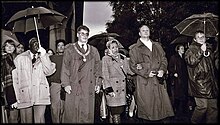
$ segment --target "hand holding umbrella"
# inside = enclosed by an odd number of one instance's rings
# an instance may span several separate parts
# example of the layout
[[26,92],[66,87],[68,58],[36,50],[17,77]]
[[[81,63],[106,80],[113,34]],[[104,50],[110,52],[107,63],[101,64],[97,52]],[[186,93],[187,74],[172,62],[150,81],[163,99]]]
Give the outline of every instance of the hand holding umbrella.
[[33,30],[36,30],[37,36],[38,41],[40,46],[40,41],[38,31],[38,29],[44,29],[52,25],[58,24],[62,24],[62,21],[67,17],[60,13],[53,10],[42,7],[38,7],[34,8],[32,5],[32,8],[28,8],[24,10],[22,10],[14,14],[9,20],[6,24],[12,32],[22,32],[26,33]]

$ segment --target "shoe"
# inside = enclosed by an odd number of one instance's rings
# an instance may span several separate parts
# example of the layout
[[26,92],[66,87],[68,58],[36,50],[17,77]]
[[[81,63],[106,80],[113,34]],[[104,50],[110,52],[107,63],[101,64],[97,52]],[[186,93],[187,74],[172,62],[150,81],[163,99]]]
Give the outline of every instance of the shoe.
[[129,117],[133,117],[133,112],[129,112]]

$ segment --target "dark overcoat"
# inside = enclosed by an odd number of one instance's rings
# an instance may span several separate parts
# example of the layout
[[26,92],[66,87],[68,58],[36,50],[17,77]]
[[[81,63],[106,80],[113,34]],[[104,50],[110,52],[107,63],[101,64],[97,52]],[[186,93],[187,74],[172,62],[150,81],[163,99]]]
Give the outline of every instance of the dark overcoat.
[[[180,57],[180,55],[176,53],[177,54],[172,55],[169,61],[168,67],[168,71],[172,82],[174,82],[174,98],[182,100],[180,99],[186,99],[186,98],[188,95],[188,77],[187,66],[183,55],[183,57]],[[178,75],[178,77],[175,77],[174,74],[177,73]]]

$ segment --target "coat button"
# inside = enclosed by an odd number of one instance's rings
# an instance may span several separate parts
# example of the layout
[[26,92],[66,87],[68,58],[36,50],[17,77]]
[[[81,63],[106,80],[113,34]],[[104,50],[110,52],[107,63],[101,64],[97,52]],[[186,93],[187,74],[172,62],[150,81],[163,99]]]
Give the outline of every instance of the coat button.
[[118,92],[118,90],[115,91]]
[[118,81],[115,82],[118,83]]
[[92,81],[89,82],[92,83]]
[[122,82],[125,82],[125,80],[122,80]]
[[124,89],[121,90],[124,91]]
[[78,68],[78,72],[81,72],[80,68],[79,70]]

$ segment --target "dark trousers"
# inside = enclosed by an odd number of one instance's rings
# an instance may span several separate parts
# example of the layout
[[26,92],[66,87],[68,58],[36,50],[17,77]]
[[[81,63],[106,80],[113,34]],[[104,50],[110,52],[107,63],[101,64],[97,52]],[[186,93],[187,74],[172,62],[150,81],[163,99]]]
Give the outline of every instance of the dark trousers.
[[205,119],[205,122],[208,123],[217,123],[218,121],[217,117],[218,113],[217,103],[217,99],[213,99],[197,98],[195,97],[196,106],[192,116],[191,121],[193,123],[201,123],[202,120]]

